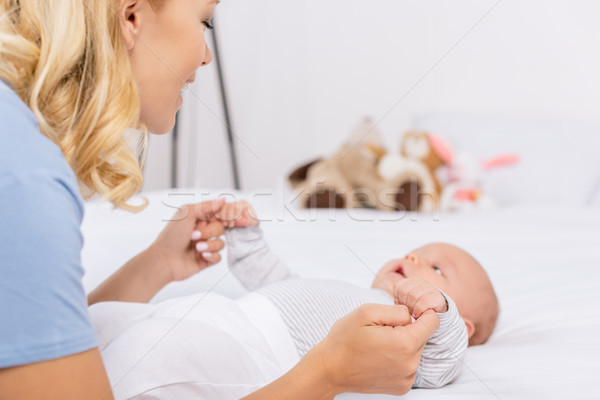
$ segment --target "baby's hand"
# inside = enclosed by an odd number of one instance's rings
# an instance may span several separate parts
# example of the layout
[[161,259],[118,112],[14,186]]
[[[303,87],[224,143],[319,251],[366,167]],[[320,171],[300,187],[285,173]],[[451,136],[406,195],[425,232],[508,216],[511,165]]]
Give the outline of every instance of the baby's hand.
[[425,311],[429,309],[433,310],[437,313],[443,313],[448,311],[448,306],[444,295],[433,285],[424,279],[417,277],[410,277],[402,280],[394,286],[394,300],[395,304],[399,304],[406,305],[413,318],[418,319]]
[[226,228],[243,227],[250,227],[258,225],[258,219],[254,209],[246,200],[241,200],[233,203],[225,203],[219,212],[218,215],[219,220],[223,223]]

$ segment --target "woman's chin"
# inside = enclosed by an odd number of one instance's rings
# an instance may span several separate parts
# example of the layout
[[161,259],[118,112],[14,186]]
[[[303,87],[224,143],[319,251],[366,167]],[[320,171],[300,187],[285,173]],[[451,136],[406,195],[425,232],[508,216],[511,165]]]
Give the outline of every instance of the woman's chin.
[[169,126],[170,127],[165,127],[154,129],[148,129],[148,132],[155,135],[164,135],[171,132],[174,126],[174,123]]
[[[181,108],[183,101],[181,94],[178,94],[174,101],[169,104],[163,104],[162,109],[155,107],[151,110],[157,111],[155,112],[142,110],[140,118],[142,123],[146,126],[148,132],[157,135],[163,135],[172,131],[175,125],[177,111]],[[164,112],[168,110],[169,108],[171,112]]]
[[175,112],[158,121],[147,121],[149,122],[141,121],[147,126],[148,132],[157,135],[163,135],[168,133],[172,131],[175,124],[175,120],[176,112]]

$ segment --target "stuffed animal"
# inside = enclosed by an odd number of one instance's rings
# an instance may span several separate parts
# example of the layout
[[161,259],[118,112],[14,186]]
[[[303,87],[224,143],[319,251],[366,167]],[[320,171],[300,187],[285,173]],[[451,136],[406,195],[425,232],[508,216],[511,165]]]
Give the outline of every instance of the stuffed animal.
[[405,134],[401,143],[401,148],[400,152],[405,158],[421,161],[427,168],[434,182],[435,188],[435,192],[439,198],[442,188],[440,183],[436,176],[437,169],[445,164],[444,160],[440,156],[435,150],[432,144],[432,139],[433,135],[423,131],[410,131]]
[[443,189],[440,201],[440,211],[461,211],[473,209],[489,209],[495,206],[494,200],[482,190],[482,183],[485,173],[491,169],[514,164],[519,161],[519,156],[515,154],[500,155],[487,160],[479,160],[471,154],[464,152],[455,152],[447,143],[437,136],[432,136],[432,145],[436,152],[446,164],[446,183]]
[[[307,208],[346,208],[367,207],[390,211],[397,210],[408,211],[427,210],[437,203],[437,196],[433,199],[428,199],[427,194],[435,191],[436,182],[429,170],[431,168],[415,157],[409,158],[398,155],[390,157],[383,146],[380,133],[371,118],[366,118],[357,125],[350,137],[334,155],[326,159],[319,159],[298,168],[289,176],[291,187],[301,192],[298,197],[300,205]],[[424,158],[430,156],[421,151],[417,151],[419,157]],[[413,153],[415,146],[408,146]],[[436,158],[432,157],[435,163]]]
[[382,156],[387,152],[382,144],[381,135],[371,118],[365,118],[354,129],[349,138],[335,154],[325,159],[318,159],[300,167],[290,174],[289,181],[292,187],[300,192],[298,199],[301,206],[308,208],[337,208],[376,207],[376,195],[381,189],[383,183],[377,172],[377,166]]
[[439,201],[441,186],[435,174],[437,169],[445,163],[436,152],[431,143],[431,135],[420,131],[409,131],[402,138],[399,154],[388,154],[382,159],[377,170],[389,187],[396,191],[395,199],[396,203],[404,205],[404,209],[408,211],[414,211],[429,212],[435,209]]

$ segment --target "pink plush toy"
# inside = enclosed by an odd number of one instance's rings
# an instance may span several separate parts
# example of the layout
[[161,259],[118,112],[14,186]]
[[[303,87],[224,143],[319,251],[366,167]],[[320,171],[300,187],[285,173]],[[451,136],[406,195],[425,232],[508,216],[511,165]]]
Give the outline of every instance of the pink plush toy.
[[470,154],[463,152],[456,153],[444,140],[435,135],[430,135],[430,141],[435,151],[446,164],[446,181],[440,199],[440,211],[459,211],[473,209],[487,209],[495,207],[493,200],[482,191],[482,184],[484,174],[491,169],[514,164],[519,162],[519,156],[515,154],[500,155],[491,159],[481,161]]

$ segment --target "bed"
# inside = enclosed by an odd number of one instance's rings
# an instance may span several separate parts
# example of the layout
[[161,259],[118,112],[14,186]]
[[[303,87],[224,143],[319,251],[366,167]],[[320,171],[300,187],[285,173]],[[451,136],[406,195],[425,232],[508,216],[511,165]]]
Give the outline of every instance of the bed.
[[[370,286],[376,272],[383,263],[427,242],[446,241],[463,247],[477,257],[487,270],[496,288],[501,304],[501,313],[496,331],[486,345],[468,349],[462,373],[455,383],[437,390],[414,390],[402,397],[408,399],[600,399],[600,390],[596,381],[600,373],[600,214],[599,208],[521,205],[501,207],[495,210],[457,214],[426,214],[390,213],[367,210],[300,210],[295,206],[293,193],[268,191],[240,192],[187,189],[144,193],[151,203],[145,211],[137,215],[112,210],[108,204],[97,201],[87,202],[83,229],[85,244],[82,257],[86,272],[83,284],[88,291],[131,257],[151,243],[178,205],[212,198],[222,193],[250,200],[255,204],[265,234],[273,249],[298,273],[305,277],[340,279],[365,287]],[[155,297],[154,302],[182,295],[212,291],[237,299],[246,293],[222,262],[187,281],[170,284]],[[344,394],[339,399],[387,399],[395,396]]]
[[[498,206],[491,210],[444,214],[389,213],[370,210],[302,210],[297,207],[296,195],[287,189],[234,192],[228,190],[184,189],[144,193],[151,202],[145,211],[136,215],[112,210],[108,204],[96,201],[87,203],[83,229],[85,239],[83,262],[86,269],[84,284],[89,291],[126,261],[151,243],[179,205],[211,199],[221,194],[247,199],[255,205],[265,234],[272,248],[302,277],[344,280],[365,287],[370,286],[376,272],[383,263],[427,242],[444,241],[461,246],[478,258],[488,272],[499,296],[501,312],[496,330],[486,345],[468,349],[462,373],[455,383],[436,390],[413,390],[402,398],[417,399],[600,399],[600,389],[596,380],[600,375],[600,176],[600,122],[548,117],[485,115],[445,112],[430,112],[414,116],[413,127],[441,135],[459,148],[484,158],[501,153],[517,153],[522,157],[518,166],[497,170],[485,177],[484,190],[496,200]],[[210,291],[237,299],[246,293],[222,262],[187,281],[168,285],[152,301],[157,302],[178,296]],[[389,399],[395,396],[344,394],[339,399]]]

